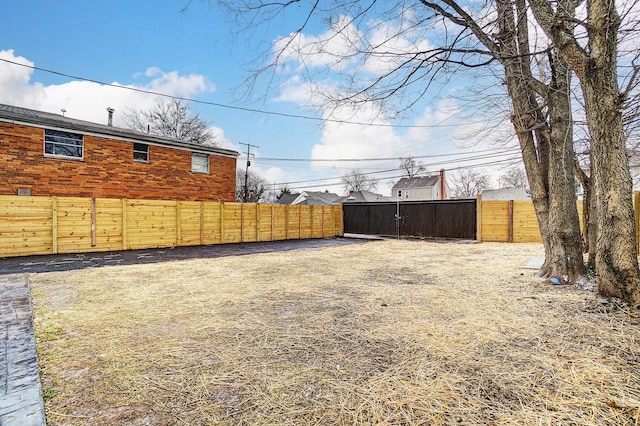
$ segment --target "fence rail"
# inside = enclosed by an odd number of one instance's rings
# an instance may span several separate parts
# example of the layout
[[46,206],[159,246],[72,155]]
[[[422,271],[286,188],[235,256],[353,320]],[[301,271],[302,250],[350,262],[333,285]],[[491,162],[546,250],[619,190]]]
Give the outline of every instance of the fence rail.
[[343,235],[343,220],[341,206],[314,206],[147,200],[59,197],[0,196],[0,257],[47,254],[107,251],[182,246],[332,237]]

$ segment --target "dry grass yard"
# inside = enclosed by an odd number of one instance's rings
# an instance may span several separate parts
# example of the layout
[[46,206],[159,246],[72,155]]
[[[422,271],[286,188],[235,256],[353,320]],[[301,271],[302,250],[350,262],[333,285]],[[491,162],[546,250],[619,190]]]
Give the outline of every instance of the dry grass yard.
[[543,256],[540,244],[465,244],[398,241],[381,241],[346,246],[210,259],[197,259],[145,265],[107,267],[67,272],[30,275],[35,307],[35,322],[47,417],[50,425],[267,425],[354,425],[358,424],[409,425],[640,425],[640,312],[574,287],[549,285],[521,266],[532,256]]

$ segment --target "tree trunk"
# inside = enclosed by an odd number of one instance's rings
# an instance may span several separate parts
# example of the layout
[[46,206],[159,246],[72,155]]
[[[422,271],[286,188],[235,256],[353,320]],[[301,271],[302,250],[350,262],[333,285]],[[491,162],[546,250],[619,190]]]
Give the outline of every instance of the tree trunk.
[[[596,245],[597,237],[597,213],[596,204],[593,199],[593,187],[591,178],[582,170],[580,165],[576,160],[575,165],[575,173],[583,188],[583,209],[582,213],[583,223],[583,251],[588,254],[586,265],[587,269],[595,270]],[[590,175],[594,175],[591,171]]]
[[548,98],[551,133],[550,138],[549,167],[549,223],[551,244],[550,263],[550,275],[558,278],[565,283],[577,281],[584,279],[586,270],[584,264],[578,212],[577,210],[574,181],[573,121],[570,100],[570,86],[571,72],[566,62],[554,52],[549,54],[552,71],[552,79]]
[[523,0],[497,0],[497,6],[500,31],[498,35],[502,48],[501,61],[504,66],[507,86],[514,110],[512,121],[519,139],[545,252],[545,260],[541,271],[543,275],[555,277],[566,283],[582,280],[585,274],[578,216],[574,190],[572,121],[570,103],[570,72],[566,63],[561,59],[556,59],[552,70],[553,80],[551,87],[544,86],[543,94],[549,103],[550,123],[543,115],[533,89],[535,81],[531,72],[528,32],[526,21],[526,8]]
[[588,72],[592,75],[583,84],[589,128],[594,141],[592,147],[593,157],[595,200],[597,208],[597,220],[596,265],[598,288],[602,294],[618,297],[633,303],[640,303],[640,274],[638,267],[634,217],[632,201],[632,182],[629,170],[626,143],[623,131],[622,118],[619,108],[620,99],[617,88],[617,82],[612,86],[610,78],[603,79],[600,72]]
[[560,7],[554,12],[548,0],[529,0],[535,18],[563,57],[579,77],[583,93],[588,126],[592,141],[593,179],[597,217],[596,265],[598,288],[603,295],[619,297],[632,303],[640,303],[640,271],[638,267],[632,200],[632,186],[622,119],[623,96],[619,93],[617,77],[617,35],[620,24],[620,18],[612,0],[587,0],[588,50],[583,49],[576,40],[570,26],[572,15],[566,7]]

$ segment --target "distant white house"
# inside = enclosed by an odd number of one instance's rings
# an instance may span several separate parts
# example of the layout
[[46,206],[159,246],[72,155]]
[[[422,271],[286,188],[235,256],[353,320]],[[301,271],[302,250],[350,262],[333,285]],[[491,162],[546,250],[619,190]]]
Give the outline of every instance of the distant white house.
[[443,169],[438,175],[427,176],[407,178],[402,178],[392,187],[391,194],[392,197],[403,200],[438,200],[448,198],[448,187]]

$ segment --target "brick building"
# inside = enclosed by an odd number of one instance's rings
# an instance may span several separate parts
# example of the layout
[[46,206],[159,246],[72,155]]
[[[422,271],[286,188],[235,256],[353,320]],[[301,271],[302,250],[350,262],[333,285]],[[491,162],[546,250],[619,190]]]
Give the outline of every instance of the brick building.
[[0,195],[66,196],[112,198],[155,199],[190,201],[235,201],[236,161],[239,153],[231,150],[194,144],[70,118],[60,115],[0,104]]

